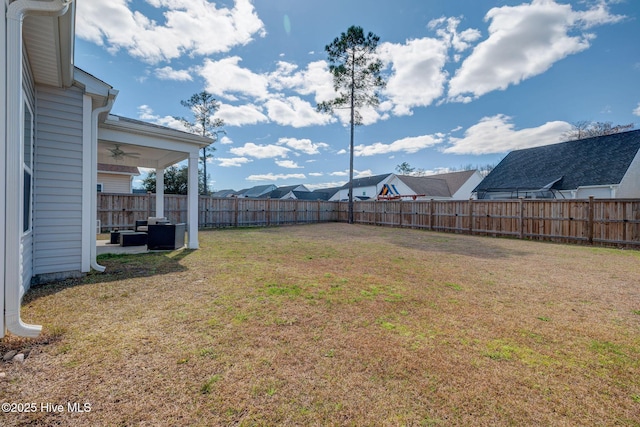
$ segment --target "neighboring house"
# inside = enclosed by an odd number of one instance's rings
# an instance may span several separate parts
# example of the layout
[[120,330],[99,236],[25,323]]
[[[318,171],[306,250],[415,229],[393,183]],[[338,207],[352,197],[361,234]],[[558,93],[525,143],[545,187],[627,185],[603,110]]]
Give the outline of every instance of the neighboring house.
[[242,190],[237,193],[236,196],[242,198],[242,197],[247,198],[268,198],[268,195],[273,191],[277,189],[276,185],[270,184],[268,185],[263,185],[255,186],[251,188]]
[[218,198],[223,198],[232,197],[236,195],[236,191],[231,189],[227,189],[225,190],[221,190],[217,191],[212,194],[211,193],[211,197]]
[[[164,168],[183,160],[189,160],[188,243],[189,248],[198,248],[197,224],[198,220],[197,168],[199,149],[212,143],[210,139],[135,120],[108,115],[118,93],[112,86],[73,66],[75,2],[63,0],[38,1],[28,0],[3,1],[3,17],[0,21],[0,90],[4,104],[0,110],[0,128],[3,134],[0,150],[0,280],[0,339],[7,331],[20,336],[37,336],[42,328],[24,323],[20,316],[20,301],[32,282],[80,275],[91,270],[105,271],[96,261],[97,164],[102,163],[151,168],[156,169],[158,196],[162,196]],[[164,197],[156,197],[156,215],[162,216]],[[121,155],[116,146],[129,155]]]
[[313,192],[307,191],[293,191],[293,195],[295,199],[299,200],[312,201],[327,201],[329,197],[327,193],[318,192],[314,191]]
[[268,194],[268,197],[274,199],[295,199],[297,198],[294,193],[303,192],[310,192],[304,185],[292,185],[290,186],[285,186],[279,187],[274,190]]
[[328,188],[321,188],[315,190],[311,193],[318,194],[318,200],[331,200],[331,199],[340,189],[340,187],[332,187]]
[[98,171],[97,178],[97,191],[101,193],[123,193],[128,194],[133,193],[133,182],[134,176],[139,176],[140,174],[139,169],[134,166],[118,165],[98,163],[97,167]]
[[[385,174],[355,179],[353,181],[353,201],[375,199],[382,190],[384,185],[395,175],[390,173],[389,174]],[[349,183],[345,183],[329,200],[332,201],[348,201]]]
[[599,198],[640,198],[640,130],[626,132],[514,151],[508,154],[475,189],[478,199],[549,198],[570,199],[594,197]]
[[[482,181],[482,176],[479,171],[475,170],[462,171],[425,176],[395,175],[387,182],[387,187],[383,189],[383,195],[392,199],[398,196],[408,196],[414,200],[469,200],[472,196],[472,192],[477,185]],[[407,197],[400,197],[406,200]]]

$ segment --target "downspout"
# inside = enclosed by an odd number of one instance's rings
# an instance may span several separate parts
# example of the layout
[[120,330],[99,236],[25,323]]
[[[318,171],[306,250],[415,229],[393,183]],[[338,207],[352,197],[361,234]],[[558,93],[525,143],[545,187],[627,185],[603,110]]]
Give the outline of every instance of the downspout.
[[[101,113],[110,111],[117,95],[118,91],[114,90],[109,90],[108,98],[106,105],[97,108],[92,111],[91,120],[91,163],[93,170],[91,174],[91,212],[90,217],[93,225],[97,218],[97,173],[98,129],[98,118]],[[90,235],[90,264],[93,269],[99,272],[104,272],[106,267],[98,264],[96,259],[97,255],[97,248],[96,235],[95,230]]]
[[22,27],[24,18],[29,15],[35,15],[57,17],[65,14],[72,0],[54,0],[46,2],[33,0],[17,0],[10,4],[7,10],[7,28],[6,47],[7,55],[6,126],[6,146],[5,169],[6,178],[5,205],[5,290],[4,312],[6,329],[15,335],[27,337],[37,337],[43,327],[23,323],[20,317],[21,289],[23,287],[21,245],[23,222],[21,213],[22,205],[21,201],[22,177],[22,109]]

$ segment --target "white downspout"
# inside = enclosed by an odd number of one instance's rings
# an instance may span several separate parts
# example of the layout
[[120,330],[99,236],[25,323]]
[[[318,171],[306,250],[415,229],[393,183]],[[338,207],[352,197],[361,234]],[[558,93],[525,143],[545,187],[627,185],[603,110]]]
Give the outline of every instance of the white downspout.
[[[98,140],[98,118],[99,114],[110,111],[117,95],[118,91],[114,90],[109,90],[108,100],[105,106],[94,109],[91,116],[91,166],[93,169],[91,175],[91,212],[90,217],[93,224],[97,218],[97,162]],[[97,248],[96,235],[95,230],[90,235],[90,260],[91,268],[99,272],[104,272],[106,267],[98,264],[96,259],[97,255]]]
[[23,323],[20,317],[22,278],[22,267],[21,244],[23,221],[21,213],[22,207],[22,157],[23,153],[22,128],[22,44],[22,27],[24,18],[29,15],[41,15],[54,17],[64,15],[68,10],[71,0],[54,0],[46,2],[33,0],[17,0],[10,4],[7,10],[7,26],[6,49],[7,53],[6,92],[6,121],[5,192],[5,274],[4,279],[5,291],[4,312],[6,329],[15,335],[27,337],[37,337],[43,327]]

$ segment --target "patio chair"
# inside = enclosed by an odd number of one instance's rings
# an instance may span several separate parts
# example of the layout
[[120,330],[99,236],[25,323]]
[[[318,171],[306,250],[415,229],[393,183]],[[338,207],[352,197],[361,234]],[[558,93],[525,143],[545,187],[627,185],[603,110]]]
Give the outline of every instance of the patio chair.
[[146,220],[136,220],[135,223],[135,231],[138,232],[147,232],[148,230],[148,226],[151,225],[155,225],[161,223],[168,223],[167,218],[165,217],[148,217],[148,219]]

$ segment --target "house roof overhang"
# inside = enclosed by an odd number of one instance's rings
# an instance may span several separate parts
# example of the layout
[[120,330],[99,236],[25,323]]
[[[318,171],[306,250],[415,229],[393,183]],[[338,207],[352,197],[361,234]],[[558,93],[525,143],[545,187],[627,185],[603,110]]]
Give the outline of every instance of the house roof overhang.
[[[200,149],[207,146],[213,142],[211,139],[165,127],[114,115],[109,115],[98,127],[98,162],[103,163],[159,169],[167,167],[188,159],[190,155],[197,155]],[[127,154],[117,158],[113,154],[113,149],[117,146]]]
[[51,16],[35,13],[25,17],[23,23],[23,41],[29,60],[29,65],[36,84],[40,84],[57,87],[68,87],[72,85],[74,73],[73,60],[74,56],[75,14],[75,2],[70,2],[66,13],[60,16]]

